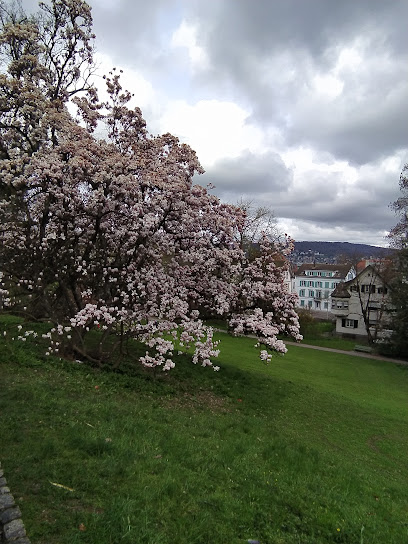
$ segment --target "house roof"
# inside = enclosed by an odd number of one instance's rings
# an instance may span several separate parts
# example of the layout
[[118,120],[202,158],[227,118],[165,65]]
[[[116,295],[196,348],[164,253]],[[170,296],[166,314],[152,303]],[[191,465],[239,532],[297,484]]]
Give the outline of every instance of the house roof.
[[331,295],[332,298],[350,298],[351,296],[346,286],[353,282],[352,281],[352,280],[348,282],[342,282],[338,284],[334,290]]
[[367,266],[361,271],[356,275],[356,277],[344,283],[348,287],[356,283],[358,283],[362,276],[369,272],[373,274],[374,274],[374,276],[380,279],[384,284],[388,284],[388,283],[384,278],[380,271],[373,265],[370,264]]
[[336,297],[343,298],[351,296],[348,290],[352,285],[358,285],[359,282],[364,275],[369,272],[373,274],[377,278],[378,278],[382,281],[385,286],[387,283],[376,268],[376,267],[370,264],[360,272],[357,275],[357,276],[350,280],[345,282],[341,282],[335,289],[332,293],[331,297]]
[[343,265],[339,264],[329,264],[321,263],[323,264],[316,263],[311,264],[302,264],[298,269],[296,273],[297,276],[306,276],[306,271],[329,271],[334,274],[330,278],[344,279],[352,267],[348,264]]

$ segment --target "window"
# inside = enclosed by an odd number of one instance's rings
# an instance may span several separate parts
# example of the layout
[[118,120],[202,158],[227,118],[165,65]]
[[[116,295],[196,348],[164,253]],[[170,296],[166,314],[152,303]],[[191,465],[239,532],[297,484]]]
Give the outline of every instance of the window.
[[328,309],[328,302],[324,302],[324,309]]
[[325,288],[328,289],[329,287],[329,282],[325,282]]
[[322,288],[322,282],[318,281],[320,282],[316,282],[315,286],[321,288]]
[[377,292],[380,294],[387,294],[388,292],[388,291],[387,287],[378,287]]
[[376,324],[378,321],[378,309],[376,308],[369,308],[369,323],[372,324]]
[[342,309],[348,309],[348,301],[344,301],[336,300],[338,301],[333,301],[332,306],[333,308]]
[[364,293],[375,293],[375,285],[361,285],[361,292]]
[[324,271],[322,271],[321,273],[321,277],[322,275],[323,277],[326,276],[326,272]]
[[306,281],[305,280],[301,280],[300,282],[300,286],[306,286]]
[[321,306],[321,302],[319,301],[315,301],[315,309],[320,309]]
[[335,289],[338,283],[334,282],[332,282],[331,287],[333,289]]
[[309,297],[314,297],[314,291],[313,290],[309,290]]
[[358,326],[358,322],[357,320],[347,319],[342,319],[342,326],[346,328],[357,328]]
[[303,307],[304,307],[305,303],[305,301],[303,300],[300,301],[300,306]]
[[308,301],[308,307],[311,308],[312,306],[312,301]]
[[322,293],[319,289],[319,291],[316,291],[316,298],[322,298]]
[[302,297],[306,296],[305,295],[305,291],[306,290],[302,289],[299,291],[299,296]]
[[307,286],[310,287],[314,287],[314,283],[313,281],[309,281],[308,283],[307,281]]

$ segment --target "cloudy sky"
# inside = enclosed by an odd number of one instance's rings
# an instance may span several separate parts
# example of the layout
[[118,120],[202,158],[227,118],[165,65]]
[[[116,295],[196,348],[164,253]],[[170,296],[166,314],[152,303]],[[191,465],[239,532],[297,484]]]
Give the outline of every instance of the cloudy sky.
[[385,245],[384,235],[398,221],[388,205],[399,196],[398,179],[403,166],[408,160],[408,95],[406,23],[408,19],[408,1],[402,0],[89,0],[93,15],[100,74],[114,66],[123,69],[125,86],[135,94],[135,105],[140,106],[152,133],[171,132],[195,149],[206,172],[197,182],[216,185],[215,192],[222,200],[235,203],[242,198],[271,207],[282,229],[298,240],[346,241]]

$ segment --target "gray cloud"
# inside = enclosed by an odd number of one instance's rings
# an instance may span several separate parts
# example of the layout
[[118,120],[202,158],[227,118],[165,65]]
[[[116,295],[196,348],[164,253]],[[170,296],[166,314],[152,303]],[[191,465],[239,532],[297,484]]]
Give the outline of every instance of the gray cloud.
[[275,194],[287,191],[292,181],[292,172],[286,168],[284,163],[279,155],[273,152],[266,153],[262,155],[256,155],[247,151],[239,157],[235,158],[227,158],[216,162],[215,165],[209,168],[205,176],[208,181],[215,185],[217,194],[222,195],[231,202],[237,202],[241,196],[246,196],[251,195],[255,198],[259,198],[259,195],[270,193]]
[[[191,14],[199,26],[199,37],[210,55],[211,69],[200,77],[196,84],[216,87],[226,93],[238,94],[252,106],[254,120],[258,123],[279,125],[285,130],[288,145],[307,142],[318,148],[360,164],[373,160],[380,155],[406,146],[407,138],[404,113],[408,97],[408,82],[404,77],[407,55],[399,37],[405,34],[404,26],[408,16],[408,3],[404,1],[387,2],[371,0],[332,2],[325,0],[311,0],[307,2],[297,0],[248,2],[244,0],[224,0],[217,3],[216,16],[212,12],[213,3],[196,3],[200,8],[199,14]],[[331,69],[341,48],[354,46],[360,43],[365,55],[357,72],[342,73],[344,87],[341,96],[328,103],[317,100],[311,89],[314,77]]]
[[[297,232],[318,233],[330,240],[330,228],[338,239],[350,240],[347,233],[353,231],[354,241],[373,241],[397,222],[388,205],[398,197],[398,176],[403,164],[408,161],[408,133],[406,111],[408,101],[407,50],[404,42],[408,17],[408,2],[404,0],[255,0],[89,0],[93,10],[98,50],[109,54],[116,66],[127,66],[140,72],[163,96],[185,100],[192,105],[199,100],[233,101],[251,113],[248,123],[261,128],[270,147],[268,152],[258,156],[248,151],[238,157],[218,160],[198,182],[217,185],[216,193],[231,203],[246,195],[272,208],[277,216],[300,225]],[[300,182],[294,170],[287,169],[279,154],[302,147],[312,149],[316,161],[328,164],[343,160],[356,167],[358,178],[353,184],[346,183],[341,173],[323,174],[310,168]],[[194,25],[197,31],[197,42],[205,51],[210,62],[192,75],[189,71],[189,58],[184,48],[170,48],[171,36],[184,20]],[[347,48],[358,52],[360,60],[343,58],[343,64],[338,64],[340,53]],[[384,168],[380,160],[398,155],[403,163]],[[328,76],[339,88],[325,94],[323,85]],[[279,141],[268,141],[268,133],[279,134]],[[23,0],[23,4],[31,7],[35,0]],[[147,119],[149,126],[155,126],[156,119]]]
[[[295,100],[291,116],[292,122],[286,131],[287,143],[293,145],[301,143],[329,151],[339,158],[343,158],[357,164],[363,164],[390,154],[407,146],[408,136],[406,117],[403,112],[408,98],[408,79],[401,77],[406,65],[393,60],[386,66],[374,66],[372,70],[365,66],[359,67],[358,78],[353,74],[345,77],[343,94],[331,101],[320,100],[315,96],[299,94]],[[382,82],[382,74],[387,71],[387,79]]]
[[[271,124],[281,128],[287,146],[309,145],[318,150],[327,152],[356,164],[363,164],[407,146],[408,134],[405,111],[408,100],[408,80],[404,76],[408,59],[406,48],[401,46],[401,36],[405,36],[408,7],[406,0],[347,0],[329,2],[325,0],[255,0],[219,0],[212,2],[197,0],[182,0],[178,2],[166,0],[115,0],[90,0],[93,10],[98,49],[109,51],[114,63],[131,66],[148,74],[153,84],[166,86],[169,93],[177,94],[177,83],[185,92],[182,82],[186,67],[185,51],[169,48],[172,33],[184,19],[196,25],[199,45],[204,47],[209,58],[209,67],[197,73],[190,91],[239,101],[252,111],[252,122],[266,127]],[[331,101],[320,100],[313,87],[314,78],[333,68],[341,48],[352,47],[359,43],[363,53],[362,63],[355,71],[346,65],[339,75],[344,84],[343,92]],[[32,6],[34,0],[24,0],[25,4]]]
[[211,182],[216,186],[215,193],[225,201],[236,203],[241,197],[250,198],[257,204],[269,206],[277,218],[284,218],[295,223],[304,222],[317,228],[336,231],[342,234],[344,240],[349,241],[346,234],[348,229],[360,234],[360,240],[376,239],[379,244],[384,231],[388,231],[395,222],[395,216],[388,205],[399,195],[393,171],[384,171],[380,162],[356,170],[358,178],[354,183],[349,183],[342,172],[327,173],[315,171],[308,172],[303,184],[294,180],[293,171],[287,168],[277,154],[272,152],[259,156],[246,152],[239,157],[216,162],[207,172],[200,182]]

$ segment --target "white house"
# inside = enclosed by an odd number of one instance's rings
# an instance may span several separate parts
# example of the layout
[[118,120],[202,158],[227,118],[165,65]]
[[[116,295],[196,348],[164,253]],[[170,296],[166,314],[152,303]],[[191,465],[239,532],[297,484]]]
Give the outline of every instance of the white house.
[[[336,332],[340,334],[351,334],[364,337],[370,335],[372,340],[388,335],[390,332],[387,327],[392,309],[389,300],[389,288],[378,270],[370,264],[354,278],[338,285],[336,289],[332,294],[332,312],[336,317]],[[366,326],[368,325],[369,333]]]
[[298,303],[298,307],[310,309],[331,311],[331,294],[340,282],[347,281],[355,277],[355,272],[353,267],[349,265],[329,264],[316,264],[302,264],[295,273],[294,285],[294,289],[299,298]]
[[291,264],[289,263],[287,267],[284,271],[283,274],[283,278],[284,288],[287,293],[293,293],[295,288],[294,275],[293,268]]

